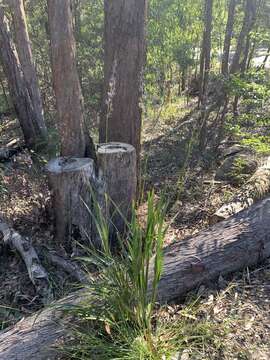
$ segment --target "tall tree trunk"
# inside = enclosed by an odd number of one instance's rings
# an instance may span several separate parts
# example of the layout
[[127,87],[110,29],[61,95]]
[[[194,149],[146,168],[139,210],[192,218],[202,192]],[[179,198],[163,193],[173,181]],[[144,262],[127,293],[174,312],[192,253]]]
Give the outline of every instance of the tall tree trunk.
[[228,73],[230,48],[234,25],[234,20],[236,5],[237,0],[230,0],[228,11],[228,16],[225,35],[223,52],[222,61],[222,74],[226,76]]
[[236,73],[241,70],[241,57],[245,48],[246,44],[245,40],[248,36],[254,24],[254,17],[256,14],[256,5],[255,0],[246,0],[245,14],[241,30],[238,38],[237,45],[234,55],[230,70],[232,74]]
[[88,155],[94,157],[94,149],[92,139],[87,135],[84,121],[83,108],[83,99],[76,65],[75,52],[75,41],[73,32],[73,28],[71,8],[71,0],[48,0],[48,12],[49,26],[51,45],[51,55],[53,75],[53,84],[56,97],[57,110],[58,114],[58,126],[60,135],[61,147],[61,156],[83,157]]
[[12,99],[13,105],[19,120],[23,133],[26,145],[30,148],[37,148],[40,144],[40,140],[43,139],[44,133],[44,127],[40,127],[39,116],[36,112],[28,89],[26,80],[21,68],[17,51],[11,37],[7,20],[4,13],[4,8],[0,6],[0,60],[2,64],[5,75],[8,81],[9,91]]
[[211,54],[212,22],[213,18],[212,14],[213,8],[213,0],[205,0],[204,26],[204,31],[202,49],[200,76],[201,80],[200,93],[200,102],[202,106],[202,116],[200,134],[200,142],[199,146],[201,150],[204,150],[205,145],[206,141],[207,131],[207,125],[206,108],[208,88],[209,76],[210,69],[211,63]]
[[31,45],[28,33],[26,18],[24,7],[23,0],[9,0],[11,10],[12,10],[14,28],[15,32],[15,40],[19,58],[22,70],[35,113],[36,113],[36,121],[42,135],[45,139],[47,136],[47,131],[44,119],[42,103],[40,91],[35,67],[32,54]]
[[181,91],[184,92],[186,88],[187,73],[188,73],[187,69],[183,69],[182,71],[181,86]]
[[247,62],[246,69],[249,69],[251,65],[251,63],[253,59],[255,52],[257,44],[256,38],[255,40],[254,38],[253,43],[251,49],[249,53]]
[[204,19],[204,30],[202,46],[201,52],[200,71],[201,87],[200,96],[202,105],[206,101],[205,96],[207,91],[209,76],[211,61],[211,44],[212,22],[212,16],[213,4],[213,0],[205,0]]
[[147,4],[147,0],[105,0],[104,4],[105,18],[105,31],[104,35],[105,45],[105,60],[104,71],[105,81],[104,85],[103,108],[100,126],[100,142],[116,141],[130,144],[135,147],[137,155],[139,161],[141,134],[141,110],[140,103],[142,92],[143,67],[145,60],[145,25]]

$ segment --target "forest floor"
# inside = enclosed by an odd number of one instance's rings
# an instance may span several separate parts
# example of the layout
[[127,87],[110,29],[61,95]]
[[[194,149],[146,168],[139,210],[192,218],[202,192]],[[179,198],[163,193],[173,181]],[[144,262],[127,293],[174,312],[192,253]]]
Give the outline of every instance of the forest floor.
[[[190,134],[193,104],[187,105],[181,102],[175,106],[180,116],[163,116],[157,111],[153,122],[145,118],[143,138],[143,161],[142,174],[144,191],[154,188],[158,197],[163,192],[166,198],[170,200],[167,220],[170,224],[166,242],[179,241],[187,236],[195,234],[210,224],[211,216],[237,189],[228,183],[217,183],[213,181],[218,162],[195,161],[194,156],[189,153]],[[198,341],[186,341],[186,349],[180,357],[181,360],[194,359],[270,359],[270,260],[254,269],[248,269],[225,278],[221,277],[214,283],[201,287],[188,295],[185,303],[180,305],[181,310],[186,309],[185,317],[193,322]],[[53,227],[49,209],[50,199],[44,171],[42,167],[44,159],[35,157],[27,151],[22,151],[8,162],[0,164],[0,192],[1,216],[23,235],[29,236],[36,247],[50,246],[53,232]],[[0,326],[5,327],[13,323],[42,307],[41,300],[37,297],[21,259],[15,252],[0,247]],[[71,290],[72,282],[68,275],[52,267],[42,259],[47,270],[57,298]],[[0,127],[1,147],[18,135],[18,126],[15,121],[6,118]],[[164,318],[174,316],[180,308],[171,306],[165,311]],[[201,329],[197,325],[202,322],[208,325]],[[146,210],[143,204],[140,209],[142,214]],[[196,306],[191,306],[195,300]]]

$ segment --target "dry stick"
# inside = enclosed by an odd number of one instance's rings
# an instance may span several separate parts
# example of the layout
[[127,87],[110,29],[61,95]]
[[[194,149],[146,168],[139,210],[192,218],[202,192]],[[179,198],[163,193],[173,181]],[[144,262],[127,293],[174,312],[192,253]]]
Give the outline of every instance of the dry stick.
[[53,265],[61,268],[73,278],[77,280],[78,282],[86,284],[88,282],[87,275],[76,263],[61,256],[55,253],[55,252],[50,251],[45,253],[45,255],[49,262]]
[[25,237],[23,237],[6,223],[0,219],[0,238],[4,243],[12,248],[16,249],[21,256],[26,266],[30,280],[34,285],[37,291],[42,297],[43,302],[46,303],[50,302],[52,299],[52,295],[48,280],[48,275],[45,269],[41,264],[37,254],[34,248],[29,240]]

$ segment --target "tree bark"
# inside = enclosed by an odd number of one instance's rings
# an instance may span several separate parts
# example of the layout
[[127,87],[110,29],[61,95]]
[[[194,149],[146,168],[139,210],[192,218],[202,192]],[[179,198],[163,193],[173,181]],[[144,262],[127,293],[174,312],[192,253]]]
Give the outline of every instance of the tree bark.
[[47,130],[44,119],[42,103],[38,80],[34,63],[32,54],[31,45],[28,33],[26,18],[24,7],[23,0],[9,0],[10,7],[12,11],[15,37],[16,46],[21,67],[25,80],[29,94],[36,116],[36,121],[42,135],[45,140],[47,137]]
[[230,0],[228,11],[228,16],[225,35],[223,52],[222,63],[222,73],[224,76],[228,75],[229,67],[229,58],[231,43],[234,25],[234,19],[236,6],[237,0]]
[[100,142],[121,142],[133,145],[135,147],[137,155],[137,162],[139,162],[141,135],[141,110],[140,103],[142,92],[143,66],[145,61],[145,24],[147,0],[131,0],[127,1],[121,0],[105,0],[104,4],[105,18],[105,29],[104,38],[105,44],[104,85],[103,108],[100,125]]
[[70,254],[76,247],[77,242],[90,246],[92,243],[98,247],[100,245],[94,230],[95,226],[93,215],[93,201],[100,203],[99,195],[104,196],[105,192],[103,179],[96,175],[94,163],[92,159],[86,158],[57,158],[50,161],[47,168],[49,183],[52,193],[53,208],[55,217],[55,239],[58,244],[64,247],[66,251]]
[[113,244],[117,238],[117,234],[123,235],[125,231],[127,221],[129,221],[132,211],[132,206],[136,199],[136,189],[137,185],[136,168],[136,151],[134,147],[130,145],[122,143],[110,143],[99,145],[97,155],[99,168],[104,177],[104,180],[106,184],[107,200],[107,214],[110,227],[110,237]]
[[58,116],[58,127],[60,135],[61,147],[61,156],[71,156],[81,158],[85,156],[90,156],[95,160],[94,148],[92,140],[87,133],[84,121],[83,108],[83,98],[76,65],[75,52],[75,41],[73,32],[73,28],[71,8],[71,0],[48,0],[48,12],[49,26],[51,45],[51,55],[53,75],[53,83],[56,101]]
[[24,75],[22,71],[17,52],[10,33],[8,23],[2,7],[0,7],[0,46],[1,50],[0,55],[0,59],[3,69],[8,81],[9,90],[15,110],[19,120],[23,133],[26,145],[30,148],[37,148],[40,144],[42,138],[43,142],[44,129],[40,127],[38,120],[38,115],[37,115],[32,102]]
[[[270,256],[270,197],[228,219],[215,225],[193,237],[167,246],[164,251],[164,268],[158,291],[158,299],[161,304],[181,298],[189,291],[204,283],[207,283],[216,279],[221,275],[225,275],[249,266],[253,266]],[[57,359],[57,353],[51,348],[66,336],[73,320],[64,316],[61,304],[77,305],[82,299],[82,293],[78,292],[56,304],[29,318],[24,319],[14,327],[0,333],[0,353],[3,359],[14,360],[40,360]]]

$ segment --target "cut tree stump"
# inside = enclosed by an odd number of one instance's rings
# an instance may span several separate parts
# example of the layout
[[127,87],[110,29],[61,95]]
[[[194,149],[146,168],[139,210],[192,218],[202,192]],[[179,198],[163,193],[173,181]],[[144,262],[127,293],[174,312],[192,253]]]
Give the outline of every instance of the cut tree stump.
[[[161,304],[181,298],[189,291],[204,283],[207,283],[216,279],[221,275],[225,275],[256,264],[270,256],[270,197],[269,197],[224,221],[215,225],[193,237],[168,246],[164,249],[164,268],[158,291],[158,298]],[[40,360],[57,359],[57,355],[51,349],[61,338],[67,334],[70,318],[64,317],[62,311],[54,311],[53,308],[49,308],[29,318],[24,319],[12,328],[0,333],[0,359],[17,360]],[[81,297],[80,293],[75,293],[68,301],[63,299],[62,303],[77,304]]]
[[218,222],[228,218],[233,215],[249,207],[257,201],[266,196],[266,195],[270,190],[270,159],[269,157],[264,166],[260,167],[246,183],[242,187],[233,197],[229,202],[225,204],[219,209],[213,215],[210,220],[211,224],[214,224]]
[[[36,289],[37,293],[41,296],[43,303],[49,303],[52,299],[52,293],[49,284],[48,275],[46,271],[40,262],[39,258],[35,250],[30,241],[25,237],[23,237],[6,223],[2,220],[0,220],[0,240],[4,242],[5,245],[10,247],[18,252],[22,258],[26,266],[28,273],[30,279]],[[1,360],[1,353],[0,358]]]
[[133,203],[136,199],[137,184],[136,163],[136,153],[135,148],[131,145],[123,143],[111,142],[112,143],[100,144],[98,147],[97,155],[98,159],[98,165],[106,183],[107,203],[107,215],[109,218],[111,238],[114,239],[118,233],[122,234],[125,230],[126,221],[130,219]]
[[103,179],[96,174],[94,161],[89,158],[67,158],[62,157],[51,160],[48,164],[47,169],[50,188],[52,192],[52,199],[55,222],[55,238],[57,243],[65,248],[68,253],[72,252],[76,246],[76,241],[86,245],[93,244],[98,247],[99,245],[99,239],[94,233],[93,229],[95,225],[92,214],[93,206],[93,193],[98,202],[100,194],[104,196],[105,189]]

